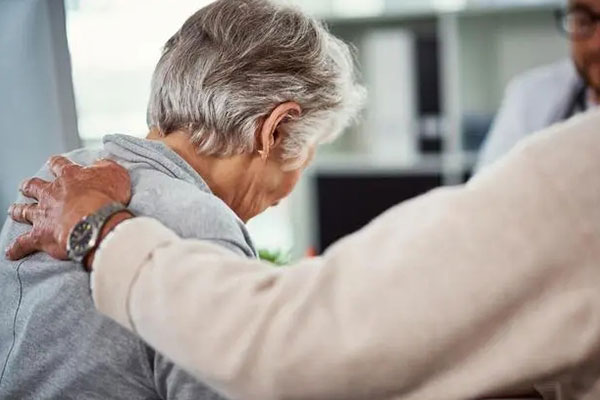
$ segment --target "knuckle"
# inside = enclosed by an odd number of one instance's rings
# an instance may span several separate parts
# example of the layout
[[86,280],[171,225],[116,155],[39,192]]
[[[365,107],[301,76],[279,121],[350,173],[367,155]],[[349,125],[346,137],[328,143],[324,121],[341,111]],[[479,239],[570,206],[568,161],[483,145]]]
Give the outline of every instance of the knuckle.
[[15,217],[19,219],[19,220],[23,220],[24,219],[25,205],[20,205],[16,208],[15,213]]
[[41,179],[37,177],[34,177],[25,182],[29,186],[27,187],[40,186],[42,185],[44,181]]
[[62,168],[61,169],[64,175],[68,175],[72,174],[74,165],[67,165],[69,164],[62,166]]
[[23,192],[28,191],[31,185],[31,179],[27,179],[23,181],[22,180],[20,187],[21,192]]
[[56,178],[51,184],[51,188],[50,192],[61,191],[64,186],[64,177],[61,176],[61,177]]
[[37,220],[40,215],[39,210],[39,206],[38,208],[36,204],[35,206],[31,205],[33,206],[28,207],[27,212],[28,216],[28,220],[32,221],[33,222]]
[[47,161],[48,166],[53,167],[57,166],[63,161],[63,157],[61,156],[53,156],[49,158],[48,163]]
[[69,164],[64,166],[64,171],[71,176],[72,176],[76,174],[81,171],[83,171],[86,169],[85,168],[75,164]]
[[13,219],[19,219],[22,213],[22,205],[18,204],[16,204],[11,207],[11,217],[12,215]]

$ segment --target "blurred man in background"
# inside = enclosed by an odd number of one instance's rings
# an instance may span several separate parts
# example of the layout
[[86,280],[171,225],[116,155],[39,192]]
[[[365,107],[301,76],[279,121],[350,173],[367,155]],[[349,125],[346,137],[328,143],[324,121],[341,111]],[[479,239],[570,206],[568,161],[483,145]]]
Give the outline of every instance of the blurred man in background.
[[600,19],[600,0],[570,0],[566,9],[557,11],[556,16],[559,27],[571,40],[571,59],[530,71],[518,77],[508,86],[503,103],[484,145],[476,169],[479,170],[494,162],[512,148],[519,140],[532,133],[594,107],[600,102],[600,31],[598,27]]

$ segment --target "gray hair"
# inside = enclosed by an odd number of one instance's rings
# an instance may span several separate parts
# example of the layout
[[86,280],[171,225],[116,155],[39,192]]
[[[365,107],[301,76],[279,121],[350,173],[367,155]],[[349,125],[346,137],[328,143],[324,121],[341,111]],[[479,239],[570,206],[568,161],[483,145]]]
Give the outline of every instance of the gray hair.
[[255,132],[274,108],[287,101],[295,101],[302,107],[302,115],[288,118],[282,126],[287,134],[283,146],[285,160],[297,160],[306,158],[309,146],[331,140],[340,134],[361,109],[365,95],[365,89],[358,83],[354,55],[349,46],[329,33],[321,23],[291,7],[275,4],[267,0],[218,0],[193,14],[166,44],[153,76],[151,94],[148,109],[148,125],[159,130],[164,136],[179,129],[189,133],[200,154],[224,157],[255,151]]

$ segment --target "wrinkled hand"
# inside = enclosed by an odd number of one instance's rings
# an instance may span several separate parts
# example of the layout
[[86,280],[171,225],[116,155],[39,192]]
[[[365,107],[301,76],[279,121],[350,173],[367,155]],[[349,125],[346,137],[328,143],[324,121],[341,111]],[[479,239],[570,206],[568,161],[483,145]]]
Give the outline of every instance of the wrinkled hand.
[[109,203],[118,202],[127,205],[131,197],[131,182],[127,170],[111,160],[102,160],[89,167],[82,167],[61,156],[54,156],[49,161],[50,170],[57,178],[51,183],[38,178],[29,179],[22,184],[21,191],[25,196],[35,199],[39,203],[29,204],[13,204],[9,209],[9,215],[17,222],[33,224],[32,230],[16,239],[5,252],[9,260],[17,260],[40,250],[58,259],[67,259],[67,243],[69,232],[82,218],[95,212]]

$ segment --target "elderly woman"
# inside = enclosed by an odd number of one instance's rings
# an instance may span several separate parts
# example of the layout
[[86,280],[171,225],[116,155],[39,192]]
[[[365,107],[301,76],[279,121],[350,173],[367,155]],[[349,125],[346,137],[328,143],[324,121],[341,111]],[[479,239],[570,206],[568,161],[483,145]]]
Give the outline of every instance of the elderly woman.
[[279,7],[266,1],[226,1],[222,0],[198,12],[168,41],[154,74],[148,114],[151,132],[148,138],[161,141],[187,162],[201,177],[213,194],[224,202],[244,222],[273,205],[290,193],[318,144],[335,138],[355,114],[361,102],[364,91],[356,82],[351,52],[345,44],[331,35],[317,22],[292,9]]
[[[322,25],[298,11],[262,0],[219,0],[190,17],[176,34],[167,42],[154,74],[148,110],[149,134],[146,140],[123,135],[106,136],[102,151],[78,150],[67,156],[74,161],[86,165],[101,157],[114,159],[129,170],[133,182],[131,208],[136,214],[154,217],[184,237],[208,240],[243,256],[255,257],[256,253],[244,223],[281,200],[291,192],[318,145],[337,136],[356,113],[363,96],[363,89],[356,83],[353,59],[347,46],[327,32]],[[0,309],[0,359],[4,366],[0,380],[0,398],[74,398],[84,392],[86,398],[163,399],[212,398],[216,395],[141,342],[138,338],[96,312],[90,297],[88,276],[72,263],[58,262],[38,253],[19,265],[0,260],[0,290],[3,305]],[[26,231],[24,226],[9,222],[3,229],[0,242],[4,246]],[[37,176],[48,179],[51,175],[45,167]]]

